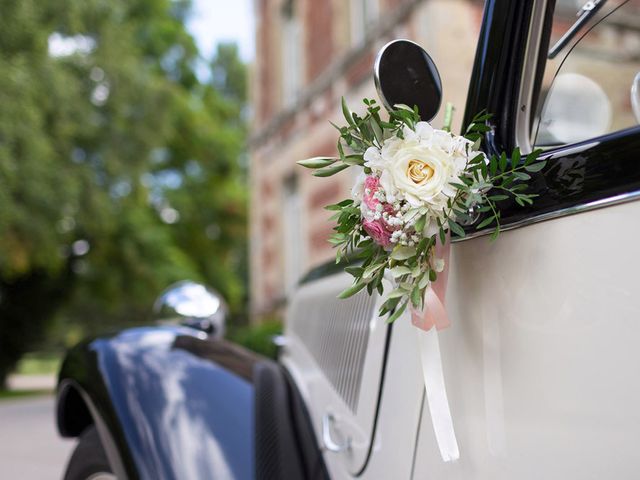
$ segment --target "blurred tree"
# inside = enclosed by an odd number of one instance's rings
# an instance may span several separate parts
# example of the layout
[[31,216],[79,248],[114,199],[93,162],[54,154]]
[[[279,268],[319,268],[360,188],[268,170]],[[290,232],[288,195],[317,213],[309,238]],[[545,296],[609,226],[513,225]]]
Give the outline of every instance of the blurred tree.
[[204,63],[183,24],[191,5],[185,0],[0,0],[0,285],[0,388],[20,356],[42,337],[55,314],[81,322],[87,332],[148,320],[153,298],[170,283],[185,278],[204,281],[224,294],[237,316],[243,314],[246,276],[246,190],[242,151],[245,135],[245,69],[234,46],[222,45],[211,64]]

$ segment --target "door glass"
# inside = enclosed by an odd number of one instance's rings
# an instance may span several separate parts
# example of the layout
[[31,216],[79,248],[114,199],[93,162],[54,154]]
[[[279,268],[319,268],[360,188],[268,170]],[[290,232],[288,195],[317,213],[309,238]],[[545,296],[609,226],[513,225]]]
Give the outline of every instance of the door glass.
[[[640,72],[640,1],[632,0],[587,1],[583,0],[557,0],[549,47],[557,55],[547,59],[540,96],[538,101],[532,135],[534,145],[541,147],[570,144],[638,125],[633,106],[640,105],[636,78]],[[563,36],[569,41],[563,46]],[[572,35],[565,36],[566,32],[576,32]]]

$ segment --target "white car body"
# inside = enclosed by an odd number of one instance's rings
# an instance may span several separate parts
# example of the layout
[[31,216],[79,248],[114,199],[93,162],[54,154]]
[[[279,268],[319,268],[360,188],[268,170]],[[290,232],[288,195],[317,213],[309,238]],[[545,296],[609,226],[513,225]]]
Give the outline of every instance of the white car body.
[[[281,358],[305,400],[331,479],[571,479],[638,478],[640,470],[637,442],[640,437],[640,296],[638,240],[640,233],[638,187],[627,186],[623,192],[599,193],[595,199],[536,213],[513,222],[495,243],[483,235],[453,243],[446,305],[453,325],[438,333],[447,392],[460,452],[459,460],[445,463],[441,458],[425,396],[416,331],[406,313],[390,327],[376,313],[382,299],[362,292],[352,300],[336,300],[336,295],[352,281],[344,272],[304,284],[295,296],[287,317],[286,343]],[[523,56],[527,61],[520,74],[526,77],[515,97],[530,100],[543,16],[547,1],[522,1],[520,21],[530,27]],[[550,161],[567,156],[580,159],[581,152],[614,144],[614,139],[603,139],[549,151]],[[495,15],[506,2],[493,0],[485,7]],[[522,112],[507,118],[517,127],[523,120]],[[638,129],[624,133],[637,144]],[[584,161],[599,161],[597,151]],[[532,106],[528,104],[521,109],[527,115]],[[523,139],[522,128],[513,136]],[[621,173],[620,183],[628,181]]]

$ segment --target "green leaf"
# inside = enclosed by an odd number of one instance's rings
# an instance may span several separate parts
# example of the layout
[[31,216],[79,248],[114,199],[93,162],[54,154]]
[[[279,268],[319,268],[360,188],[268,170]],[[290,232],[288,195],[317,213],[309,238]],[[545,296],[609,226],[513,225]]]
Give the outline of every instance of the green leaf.
[[340,156],[340,159],[344,161],[345,160],[345,156],[344,151],[342,144],[341,139],[338,139],[337,145],[337,149]]
[[362,267],[358,266],[349,266],[344,269],[346,273],[348,273],[355,277],[360,277],[364,273],[364,269]]
[[488,226],[496,220],[496,218],[495,216],[491,216],[486,218],[476,226],[477,231],[478,230]]
[[341,208],[345,207],[354,203],[355,202],[351,199],[345,199],[335,204],[329,205],[325,207],[325,209],[330,210],[334,210],[334,208],[329,208],[332,207],[337,207]]
[[408,112],[411,114],[409,115],[413,114],[413,109],[407,105],[398,103],[393,106],[394,110],[394,113],[399,113],[397,114]]
[[442,130],[443,130],[447,132],[451,132],[451,128],[453,119],[454,106],[451,102],[447,102],[445,108],[443,124]]
[[368,278],[375,276],[373,275],[383,266],[380,264],[373,264],[365,269],[363,274],[363,278],[367,279]]
[[[482,176],[482,177],[486,178],[488,175],[488,171],[487,166],[485,162],[482,162],[478,165],[480,165],[480,169]],[[494,161],[495,157],[496,156],[492,156],[490,161]]]
[[396,320],[403,314],[406,309],[408,302],[404,302],[403,304],[396,308],[393,314],[387,319],[387,323],[392,323]]
[[472,131],[484,134],[485,133],[487,133],[491,131],[491,127],[485,124],[479,124],[477,123],[473,125],[472,130]]
[[416,255],[416,247],[411,247],[399,245],[392,250],[390,257],[395,260],[399,260],[399,261],[408,259]]
[[525,166],[525,170],[532,173],[541,171],[546,165],[547,162],[543,160],[529,165]]
[[472,120],[472,123],[477,123],[484,122],[492,118],[494,116],[490,113],[487,113],[486,110],[483,110],[476,114]]
[[429,274],[428,275],[429,281],[434,282],[437,280],[437,272],[434,270],[429,270]]
[[383,136],[383,132],[378,123],[374,118],[370,118],[369,122],[372,130],[374,134],[376,141],[381,145],[384,139]]
[[536,161],[542,152],[542,150],[538,149],[537,149],[532,152],[526,157],[524,165],[527,166],[531,164]]
[[315,157],[307,159],[298,161],[296,163],[306,168],[314,169],[326,167],[336,162],[337,160],[336,158],[328,157]]
[[505,200],[509,198],[508,195],[500,194],[495,194],[497,195],[492,195],[487,198],[490,200],[496,202]]
[[411,293],[411,301],[414,307],[418,308],[421,306],[422,302],[422,292],[416,284]]
[[402,294],[398,296],[393,298],[391,296],[384,302],[379,311],[379,316],[382,316],[389,312],[394,310],[397,306],[401,299]]
[[397,266],[389,270],[391,274],[394,278],[395,278],[399,277],[403,275],[406,275],[411,273],[411,269],[405,266]]
[[513,172],[513,177],[517,178],[516,179],[525,181],[531,179],[531,176],[526,173],[518,171],[517,172]]
[[502,152],[499,159],[499,170],[502,172],[504,172],[507,166],[507,156],[505,152]]
[[420,234],[422,233],[426,224],[426,215],[422,215],[424,216],[419,217],[417,221],[415,222],[414,227],[416,232]]
[[345,164],[339,164],[341,165],[333,166],[314,171],[312,174],[317,177],[328,177],[347,169],[351,165]]
[[500,228],[498,224],[495,229],[491,235],[490,238],[491,241],[495,241],[498,237],[500,233]]
[[407,293],[407,291],[399,288],[394,290],[388,295],[388,299],[399,298],[406,295]]
[[521,153],[519,147],[517,147],[512,151],[511,162],[512,168],[513,168],[517,167],[520,162],[521,158]]
[[478,165],[481,163],[485,163],[485,157],[483,154],[479,154],[472,158],[472,160],[468,163],[471,165]]
[[348,123],[352,126],[354,127],[356,126],[351,112],[348,107],[346,103],[345,97],[341,97],[341,104],[343,115]]
[[364,288],[367,284],[366,282],[362,281],[358,281],[348,288],[342,291],[338,296],[338,298],[343,299],[349,298],[350,297],[354,295]]
[[343,158],[343,162],[349,165],[356,165],[360,166],[364,165],[364,161],[363,156],[362,154],[350,154],[352,155],[348,155]]
[[448,219],[448,223],[449,227],[453,233],[455,233],[458,237],[463,238],[465,237],[465,233],[462,227],[456,223],[456,222],[451,219]]

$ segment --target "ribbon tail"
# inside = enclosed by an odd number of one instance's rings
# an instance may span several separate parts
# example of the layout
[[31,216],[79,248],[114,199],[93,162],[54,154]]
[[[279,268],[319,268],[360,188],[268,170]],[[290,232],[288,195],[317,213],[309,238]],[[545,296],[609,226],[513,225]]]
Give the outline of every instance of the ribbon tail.
[[425,330],[418,328],[417,331],[422,368],[427,400],[436,439],[443,461],[448,462],[457,460],[459,456],[459,449],[454,429],[452,417],[446,391],[438,338],[436,329]]
[[421,311],[411,306],[411,315],[413,325],[422,330],[427,331],[434,327],[438,330],[446,328],[450,326],[450,321],[445,306],[433,287],[428,287],[425,293],[424,304],[424,309]]

